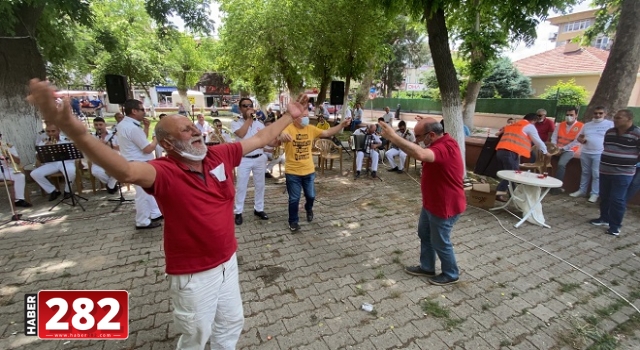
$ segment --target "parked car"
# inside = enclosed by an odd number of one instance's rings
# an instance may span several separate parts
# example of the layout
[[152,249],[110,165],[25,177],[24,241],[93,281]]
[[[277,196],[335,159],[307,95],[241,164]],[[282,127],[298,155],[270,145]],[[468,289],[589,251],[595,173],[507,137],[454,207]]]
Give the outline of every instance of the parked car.
[[276,111],[280,111],[281,109],[280,110],[280,105],[275,103],[270,103],[267,108],[270,109],[275,112]]

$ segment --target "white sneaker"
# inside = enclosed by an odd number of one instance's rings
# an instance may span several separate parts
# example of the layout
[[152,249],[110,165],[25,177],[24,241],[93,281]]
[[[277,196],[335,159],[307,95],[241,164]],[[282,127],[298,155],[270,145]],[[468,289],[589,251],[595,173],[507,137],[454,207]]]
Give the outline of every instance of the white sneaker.
[[592,194],[589,198],[588,201],[591,203],[596,203],[599,197],[600,196]]
[[578,190],[578,191],[571,193],[570,196],[575,198],[580,197],[586,196],[585,195],[585,194]]

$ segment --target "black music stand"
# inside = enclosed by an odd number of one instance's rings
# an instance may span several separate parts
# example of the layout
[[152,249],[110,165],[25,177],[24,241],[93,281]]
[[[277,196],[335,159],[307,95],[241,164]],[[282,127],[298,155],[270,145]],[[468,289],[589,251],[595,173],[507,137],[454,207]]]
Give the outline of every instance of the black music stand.
[[64,202],[68,198],[64,198],[64,194],[61,200],[49,209],[50,211],[57,206],[62,203],[68,204],[75,207],[76,203],[85,211],[85,209],[77,198],[87,201],[89,200],[79,195],[76,195],[72,188],[71,183],[69,180],[65,162],[67,160],[83,159],[82,153],[71,143],[62,143],[58,144],[41,146],[36,146],[37,155],[42,164],[61,161],[63,165],[63,171],[66,183],[70,191],[71,204]]
[[349,151],[338,138],[334,135],[331,139],[336,145],[342,147],[343,150],[347,153],[350,158],[351,156],[351,154],[349,152]]
[[[116,185],[118,188],[120,197],[117,199],[109,199],[106,201],[113,202],[118,202],[115,207],[112,211],[112,213],[118,210],[120,206],[124,203],[129,202],[133,202],[135,201],[131,199],[127,199],[123,196],[122,187],[120,181],[118,180]],[[116,127],[108,141],[108,142],[112,150],[114,149],[113,143],[113,139],[117,132],[117,128]]]

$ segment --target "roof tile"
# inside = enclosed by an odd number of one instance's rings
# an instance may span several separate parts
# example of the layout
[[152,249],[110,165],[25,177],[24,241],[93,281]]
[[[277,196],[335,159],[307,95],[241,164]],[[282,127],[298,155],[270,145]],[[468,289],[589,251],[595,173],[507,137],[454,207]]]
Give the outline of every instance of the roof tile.
[[537,54],[514,62],[514,65],[526,76],[535,76],[574,73],[602,72],[604,68],[609,55],[608,51],[592,47],[582,47],[577,51],[565,53],[565,47],[561,46],[554,49]]

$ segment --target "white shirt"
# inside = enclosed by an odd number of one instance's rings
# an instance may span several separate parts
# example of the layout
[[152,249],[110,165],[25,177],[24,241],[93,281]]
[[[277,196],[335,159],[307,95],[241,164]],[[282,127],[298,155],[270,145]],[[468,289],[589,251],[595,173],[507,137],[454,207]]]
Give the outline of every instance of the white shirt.
[[[254,120],[249,128],[246,133],[244,137],[240,138],[237,134],[235,135],[236,141],[241,141],[239,140],[247,139],[255,135],[261,130],[265,128],[264,124],[258,120]],[[242,117],[240,119],[233,121],[230,126],[232,132],[234,133],[242,127],[245,121]],[[263,153],[263,149],[259,148],[245,155],[246,156],[250,156],[259,155]]]
[[391,112],[387,112],[389,113],[385,113],[382,117],[384,118],[385,123],[389,124],[391,121],[393,117],[393,114]]
[[[57,144],[68,144],[73,142],[60,134],[59,139],[56,143]],[[47,139],[40,141],[36,146],[47,146],[48,136]],[[73,163],[76,161],[73,159],[69,159],[71,160],[65,160],[66,164]]]
[[212,128],[209,123],[205,121],[203,125],[198,122],[195,123],[196,127],[198,128],[201,133],[205,134],[209,134],[212,130]]
[[547,154],[549,152],[548,151],[545,144],[541,139],[536,128],[535,128],[534,124],[528,124],[522,129],[525,134],[529,136],[529,137],[536,146],[541,150],[543,154]]
[[356,135],[367,135],[371,137],[372,139],[371,144],[381,144],[382,142],[379,136],[374,133],[375,134],[367,134],[366,128],[361,128],[356,130],[355,130],[353,134]]
[[145,162],[153,159],[153,153],[144,153],[142,150],[150,144],[142,128],[140,122],[128,116],[126,116],[121,122],[117,124],[117,132],[121,155],[129,161],[140,161]]
[[593,121],[585,123],[579,135],[584,135],[587,142],[582,145],[582,153],[589,154],[601,154],[604,149],[604,139],[606,131],[614,127],[613,121],[605,119],[597,123]]
[[[114,147],[117,146],[118,146],[117,137],[112,131],[108,130],[106,132],[106,136],[104,139],[105,143],[107,146],[111,146],[111,143]],[[94,135],[97,139],[102,141],[103,140],[102,138],[97,136],[96,133],[93,133],[93,137]]]
[[354,120],[361,120],[363,115],[363,110],[360,108],[356,109],[355,108],[354,116]]

